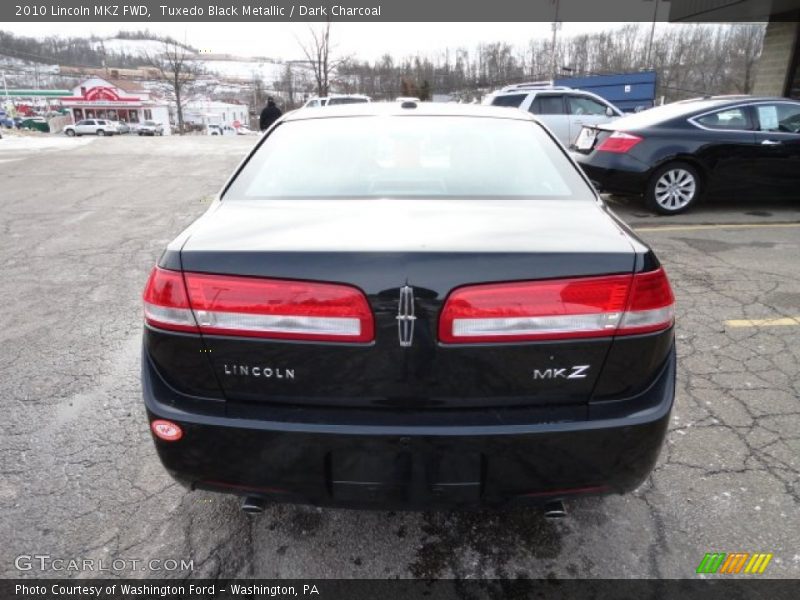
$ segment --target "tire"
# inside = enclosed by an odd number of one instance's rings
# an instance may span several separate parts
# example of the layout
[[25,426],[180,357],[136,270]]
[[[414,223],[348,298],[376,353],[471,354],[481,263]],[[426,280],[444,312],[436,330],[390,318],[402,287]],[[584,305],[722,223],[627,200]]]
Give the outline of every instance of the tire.
[[660,167],[654,172],[648,183],[645,195],[645,201],[648,208],[660,214],[667,215],[673,215],[682,213],[695,206],[702,192],[702,181],[699,171],[690,164],[683,162],[671,162]]
[[138,132],[138,136],[140,136],[140,138],[143,134],[142,132]]
[[71,130],[68,130],[64,133],[69,137],[73,137],[76,135],[75,131],[70,129]]
[[105,130],[100,129],[96,131],[96,135],[101,137],[106,135],[104,131]]

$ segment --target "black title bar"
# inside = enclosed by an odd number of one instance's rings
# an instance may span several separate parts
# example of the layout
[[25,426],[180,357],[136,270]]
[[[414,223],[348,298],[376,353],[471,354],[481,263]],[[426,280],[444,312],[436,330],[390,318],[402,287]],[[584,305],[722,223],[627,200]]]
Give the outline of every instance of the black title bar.
[[127,2],[76,0],[1,0],[0,5],[0,20],[7,25],[20,22],[261,22],[315,21],[456,22],[592,22],[713,21],[727,22],[746,21],[765,21],[771,18],[794,20],[800,19],[800,0],[465,0],[319,0],[315,1],[255,0],[134,0]]
[[542,599],[653,600],[680,598],[684,600],[748,600],[753,599],[796,600],[798,581],[765,579],[756,576],[712,577],[707,579],[665,580],[588,580],[518,579],[468,580],[238,580],[54,579],[30,579],[0,580],[0,599],[5,600],[154,600],[231,600],[235,599],[306,600],[414,600],[418,599],[441,600],[481,599],[526,600]]

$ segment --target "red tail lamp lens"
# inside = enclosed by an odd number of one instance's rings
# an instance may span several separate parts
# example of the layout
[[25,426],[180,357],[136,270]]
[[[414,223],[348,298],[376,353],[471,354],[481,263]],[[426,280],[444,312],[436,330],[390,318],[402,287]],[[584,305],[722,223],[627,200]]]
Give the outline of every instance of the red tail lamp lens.
[[576,338],[603,337],[658,331],[670,327],[674,317],[674,298],[664,271],[660,269],[640,274],[474,285],[456,289],[448,298],[439,320],[439,340],[445,343],[467,343],[554,340]]
[[155,327],[169,330],[199,332],[207,334],[282,339],[355,342],[371,342],[374,338],[374,320],[368,301],[360,290],[349,285],[187,272],[183,273],[155,267],[144,291],[145,321]]
[[597,151],[602,151],[622,154],[626,153],[643,140],[643,138],[632,134],[616,131],[608,137],[597,147]]

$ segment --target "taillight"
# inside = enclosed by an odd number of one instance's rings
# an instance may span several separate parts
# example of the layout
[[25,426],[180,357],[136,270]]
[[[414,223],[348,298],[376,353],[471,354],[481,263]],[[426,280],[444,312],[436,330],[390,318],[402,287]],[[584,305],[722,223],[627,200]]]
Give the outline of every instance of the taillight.
[[619,131],[615,131],[609,136],[603,140],[596,150],[601,151],[624,154],[631,150],[634,146],[643,141],[643,138],[635,135]]
[[[374,326],[372,313],[364,295],[360,290],[346,285],[234,276],[169,271],[156,267],[145,291],[145,314],[147,322],[156,327],[186,331],[185,324],[153,316],[153,304],[164,312],[170,300],[175,302],[171,310],[187,310],[196,331],[208,334],[266,338],[329,341],[368,342],[374,340]],[[158,281],[170,281],[170,293],[161,298],[161,304],[156,303],[150,288],[158,289]],[[181,295],[175,291],[180,282]]]
[[451,293],[440,316],[439,339],[445,343],[510,342],[517,341],[601,337],[649,332],[668,328],[674,320],[674,298],[663,268],[650,273],[466,286]]
[[617,334],[631,334],[651,332],[665,329],[674,323],[674,296],[666,274],[663,269],[659,268],[655,271],[636,274],[632,279],[630,298],[625,312],[620,323]]
[[191,309],[181,273],[155,267],[150,275],[143,294],[145,321],[150,325],[160,328],[181,331],[198,332],[198,327]]

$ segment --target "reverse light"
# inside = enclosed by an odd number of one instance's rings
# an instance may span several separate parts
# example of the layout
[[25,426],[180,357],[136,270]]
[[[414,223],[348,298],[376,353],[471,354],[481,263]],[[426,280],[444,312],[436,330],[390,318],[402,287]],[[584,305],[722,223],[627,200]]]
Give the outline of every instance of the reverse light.
[[448,298],[439,320],[439,340],[445,344],[552,340],[628,335],[662,330],[671,326],[674,320],[674,298],[663,268],[652,272],[630,275],[619,275],[466,286],[453,291]]
[[644,138],[631,134],[619,131],[615,131],[609,136],[603,140],[596,150],[601,151],[624,154],[631,150],[634,146],[641,142]]
[[183,436],[183,431],[179,425],[170,421],[161,419],[158,419],[151,422],[151,430],[155,436],[162,440],[171,442],[180,440]]
[[[360,290],[346,285],[186,272],[182,273],[155,268],[151,280],[155,280],[154,289],[162,279],[172,281],[176,278],[184,285],[184,298],[174,291],[163,303],[173,299],[176,303],[171,309],[183,311],[187,306],[197,331],[207,334],[265,338],[325,341],[370,342],[374,337],[374,325],[372,313],[364,295]],[[159,310],[155,310],[150,306],[154,301],[148,293],[151,286],[150,281],[145,292],[145,315],[147,322],[156,327],[186,331],[184,323],[166,319],[162,315],[169,307],[156,304]]]

